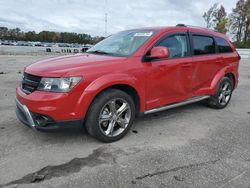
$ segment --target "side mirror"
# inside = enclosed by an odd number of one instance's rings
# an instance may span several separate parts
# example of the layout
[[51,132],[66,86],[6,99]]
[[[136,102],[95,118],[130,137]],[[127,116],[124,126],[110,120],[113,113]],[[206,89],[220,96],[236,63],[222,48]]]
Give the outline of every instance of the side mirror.
[[154,46],[151,50],[150,57],[150,59],[155,59],[168,58],[169,56],[169,51],[167,47],[159,46],[155,47]]

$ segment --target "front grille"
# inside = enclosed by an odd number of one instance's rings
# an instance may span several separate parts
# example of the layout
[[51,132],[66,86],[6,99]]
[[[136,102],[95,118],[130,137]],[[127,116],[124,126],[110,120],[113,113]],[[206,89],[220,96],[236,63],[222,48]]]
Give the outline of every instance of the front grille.
[[29,94],[35,91],[36,89],[37,91],[37,88],[41,80],[41,77],[29,74],[28,74],[24,72],[22,82],[22,91],[26,93],[27,94]]

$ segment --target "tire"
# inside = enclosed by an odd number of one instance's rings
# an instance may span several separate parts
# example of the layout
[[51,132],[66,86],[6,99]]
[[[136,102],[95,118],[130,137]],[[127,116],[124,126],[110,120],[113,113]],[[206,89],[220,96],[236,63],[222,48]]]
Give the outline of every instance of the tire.
[[120,90],[116,89],[109,89],[104,91],[97,96],[92,103],[88,111],[85,124],[87,130],[90,135],[103,142],[113,142],[118,140],[125,136],[129,130],[132,124],[135,117],[135,107],[134,102],[131,96],[124,92]]
[[226,77],[224,77],[220,82],[217,87],[215,95],[212,96],[208,99],[207,104],[211,107],[217,109],[222,109],[226,107],[229,103],[231,99],[233,88],[233,82],[230,78]]

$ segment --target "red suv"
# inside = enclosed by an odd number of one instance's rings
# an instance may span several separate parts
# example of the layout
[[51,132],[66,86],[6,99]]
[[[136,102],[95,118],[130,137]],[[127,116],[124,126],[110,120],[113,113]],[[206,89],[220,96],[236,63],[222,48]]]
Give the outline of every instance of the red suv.
[[101,141],[108,142],[120,139],[128,132],[135,117],[141,114],[147,114],[203,100],[210,106],[219,109],[226,107],[231,98],[232,92],[238,84],[238,69],[240,57],[229,39],[223,34],[206,29],[179,25],[175,27],[168,27],[146,28],[123,31],[113,35],[100,42],[91,48],[86,53],[53,58],[37,62],[25,68],[22,81],[16,88],[16,115],[22,123],[39,130],[46,130],[59,128],[68,125],[84,125],[90,134]]

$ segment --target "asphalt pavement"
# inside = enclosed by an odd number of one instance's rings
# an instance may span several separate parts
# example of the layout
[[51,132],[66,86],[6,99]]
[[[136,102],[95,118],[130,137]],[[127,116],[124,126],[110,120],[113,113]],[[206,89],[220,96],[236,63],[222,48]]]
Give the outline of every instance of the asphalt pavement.
[[136,120],[130,132],[122,139],[116,142],[108,144],[102,143],[89,136],[84,130],[66,130],[48,133],[35,131],[21,124],[15,116],[15,86],[21,78],[23,67],[37,60],[48,58],[50,56],[10,55],[0,55],[0,187],[103,187],[191,187],[250,187],[250,60],[241,60],[240,67],[240,82],[238,87],[235,91],[228,107],[222,110],[215,110],[197,103],[145,116]]

